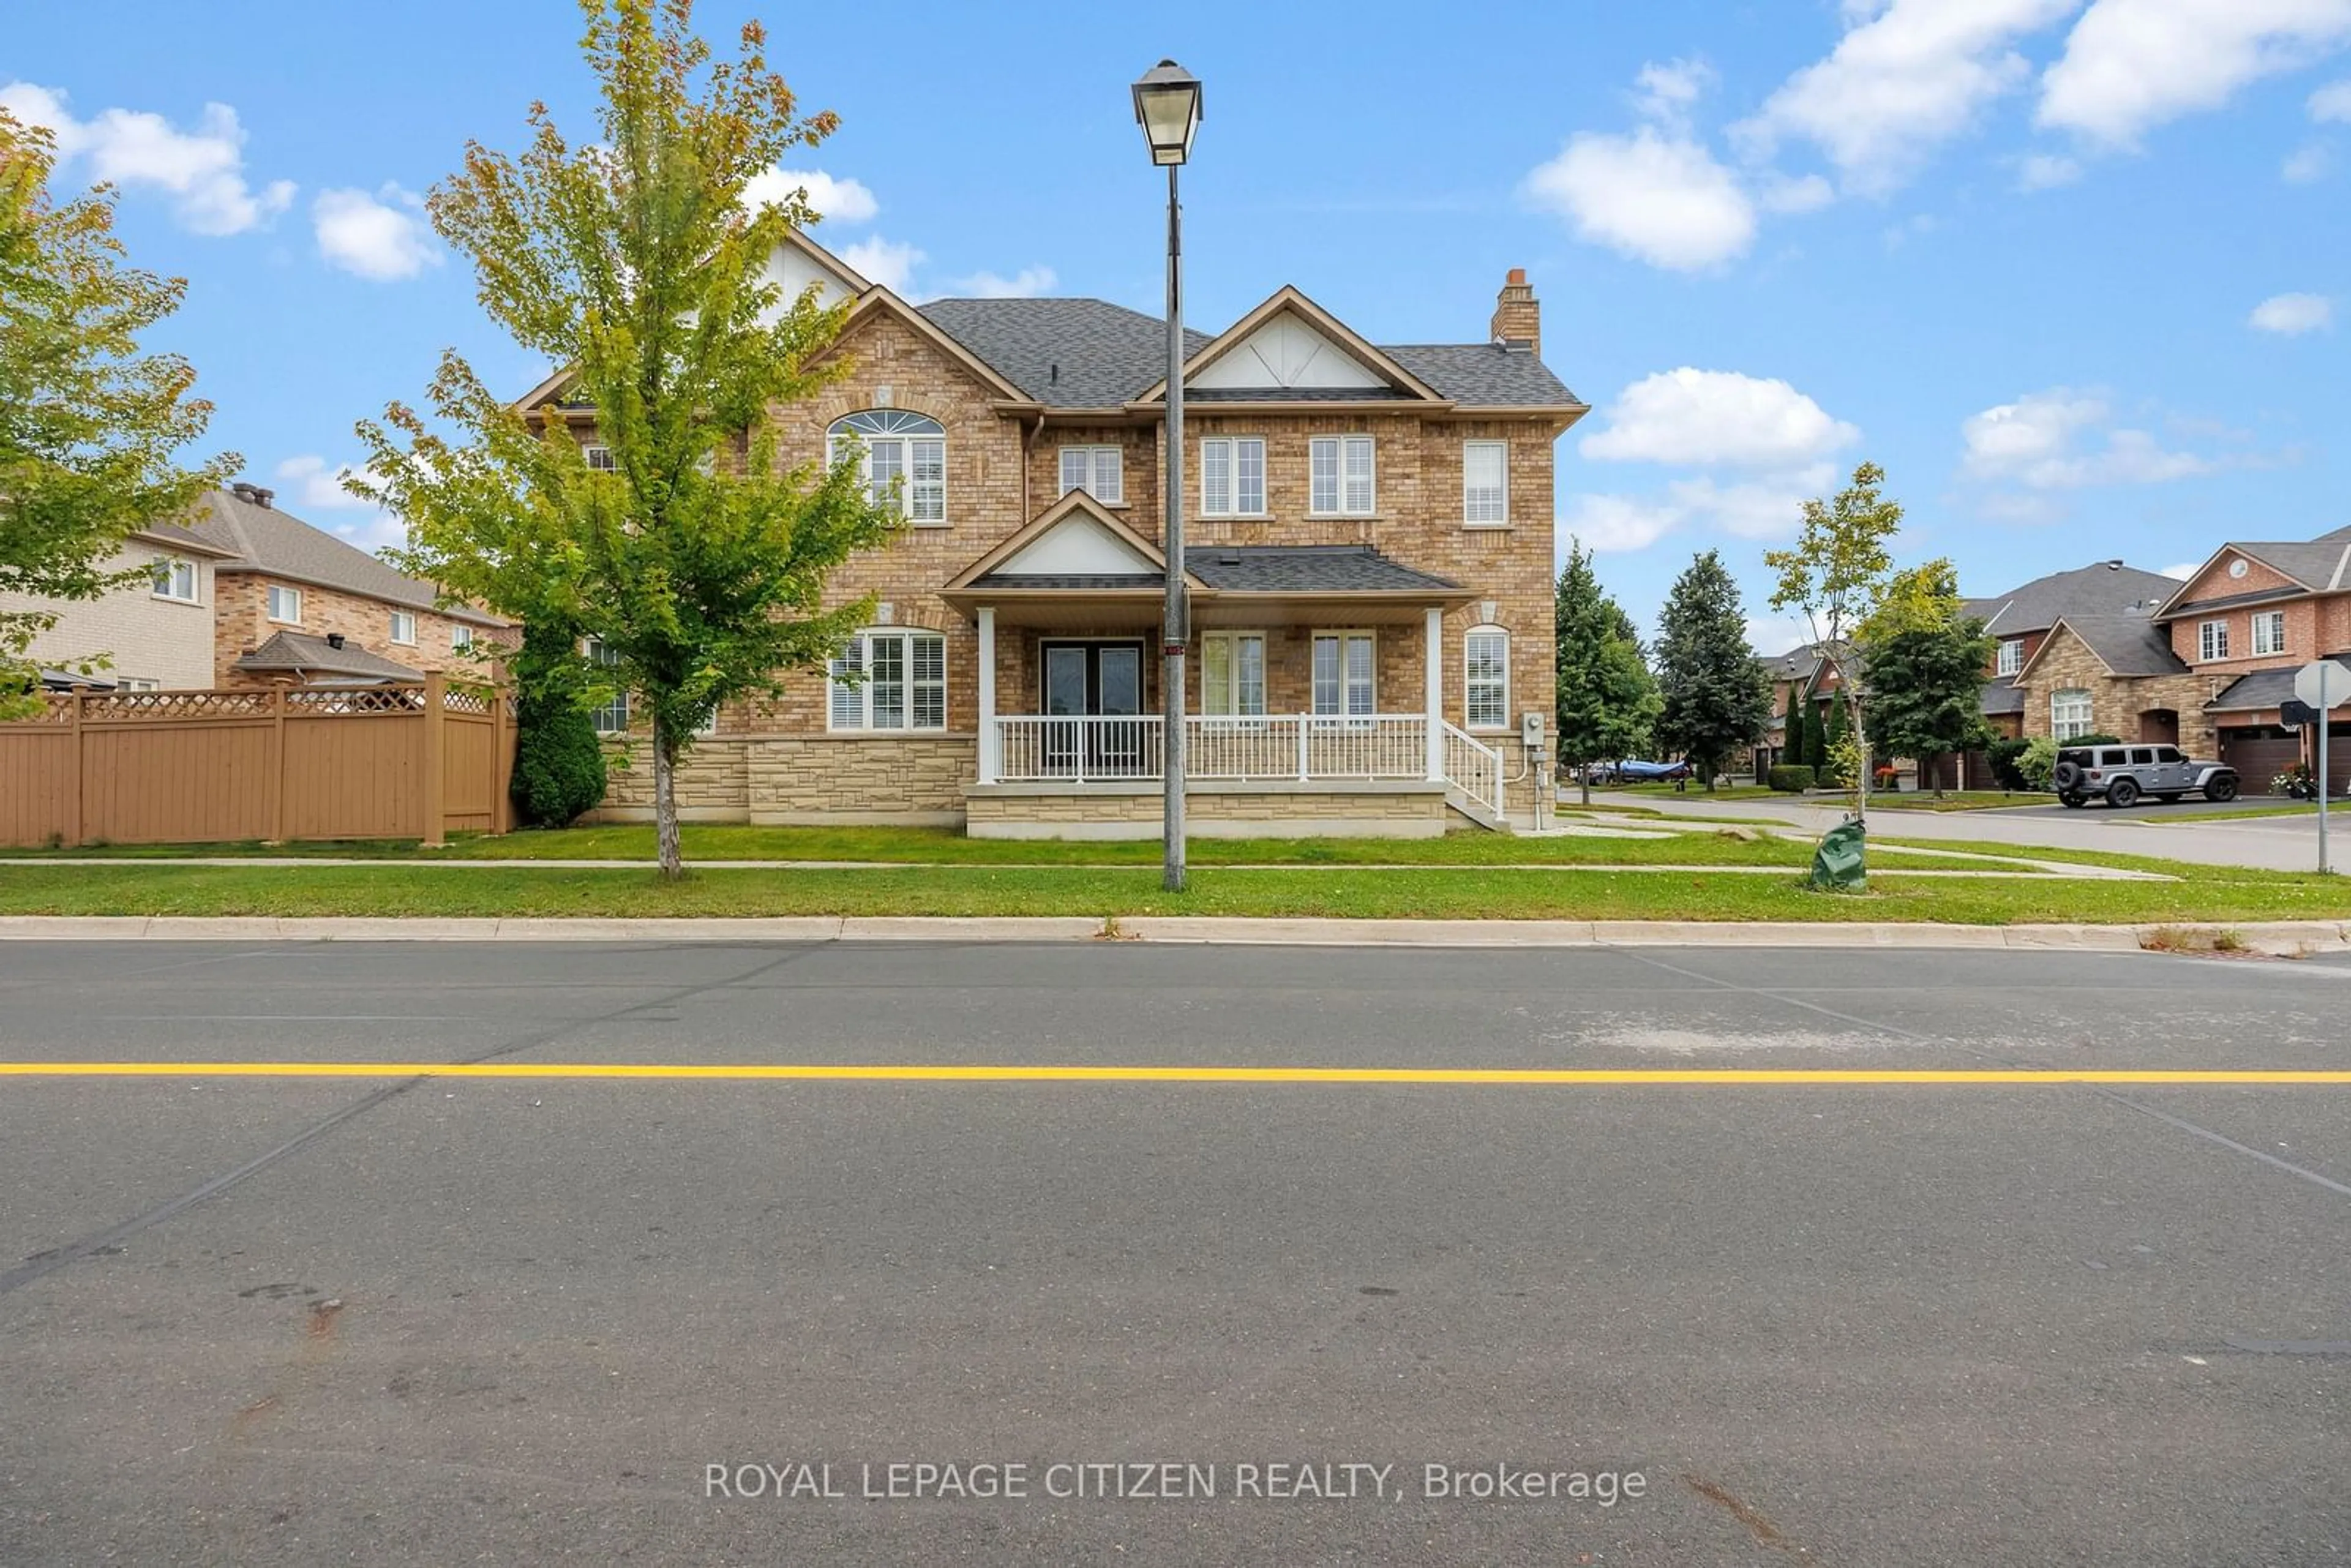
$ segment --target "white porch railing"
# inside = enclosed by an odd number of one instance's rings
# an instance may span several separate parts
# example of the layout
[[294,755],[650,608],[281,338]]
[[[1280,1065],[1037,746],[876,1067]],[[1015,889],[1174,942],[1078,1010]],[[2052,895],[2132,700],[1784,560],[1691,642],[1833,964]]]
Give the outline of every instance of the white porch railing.
[[[1233,716],[1192,715],[1186,717],[1186,777],[1218,780],[1419,780],[1427,777],[1426,719],[1421,715],[1329,716],[1296,715]],[[1163,720],[1159,716],[999,716],[997,719],[997,779],[1004,782],[1152,780],[1161,777]]]
[[1447,722],[1442,725],[1445,746],[1445,773],[1447,781],[1499,816],[1501,810],[1502,757],[1501,753]]

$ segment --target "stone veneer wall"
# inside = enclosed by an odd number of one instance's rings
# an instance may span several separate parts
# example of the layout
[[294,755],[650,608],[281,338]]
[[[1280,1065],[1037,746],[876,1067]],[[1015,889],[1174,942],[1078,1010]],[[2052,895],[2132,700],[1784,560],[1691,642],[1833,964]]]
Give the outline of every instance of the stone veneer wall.
[[[1198,838],[1283,837],[1437,837],[1447,831],[1449,814],[1442,790],[1421,784],[1376,785],[1350,789],[1270,788],[1264,785],[1197,783],[1186,793],[1188,836]],[[1164,800],[1157,787],[1108,784],[1096,786],[974,786],[966,792],[968,834],[975,838],[1151,840],[1161,836]]]
[[2067,628],[2054,633],[2023,684],[2022,735],[2028,738],[2051,735],[2051,694],[2075,687],[2091,693],[2093,731],[2138,740],[2140,715],[2147,710],[2169,708],[2179,715],[2179,744],[2193,756],[2210,759],[2217,755],[2218,740],[2213,717],[2202,708],[2220,684],[2212,677],[2191,674],[2118,678]]
[[[675,785],[682,821],[783,824],[862,823],[956,824],[964,819],[963,789],[977,777],[977,737],[967,733],[917,737],[715,737],[696,741],[681,762]],[[589,819],[606,822],[651,820],[653,784],[651,753],[642,738],[625,756],[617,741],[606,744],[610,780],[604,802]]]

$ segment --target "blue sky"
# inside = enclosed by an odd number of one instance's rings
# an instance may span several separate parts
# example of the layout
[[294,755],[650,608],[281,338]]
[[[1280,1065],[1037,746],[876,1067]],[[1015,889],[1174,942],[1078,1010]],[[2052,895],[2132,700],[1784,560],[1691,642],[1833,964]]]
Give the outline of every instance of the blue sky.
[[[1909,511],[1903,557],[1953,556],[1971,593],[2114,555],[2156,570],[2201,559],[2225,538],[2307,538],[2351,521],[2351,461],[2335,437],[2351,413],[2351,0],[1652,0],[1646,5],[1042,6],[895,5],[883,26],[843,26],[836,7],[726,3],[698,13],[714,39],[757,14],[803,103],[841,112],[841,134],[792,165],[834,209],[817,236],[915,298],[1001,288],[1092,295],[1155,312],[1161,298],[1159,186],[1131,120],[1126,84],[1165,54],[1205,79],[1206,117],[1186,181],[1188,319],[1218,328],[1290,281],[1377,341],[1478,340],[1506,268],[1526,267],[1544,308],[1544,358],[1594,409],[1559,446],[1559,524],[1604,549],[1603,578],[1645,622],[1695,550],[1719,546],[1746,587],[1762,653],[1794,640],[1767,616],[1761,552],[1859,459],[1879,461]],[[446,344],[519,393],[544,370],[499,337],[474,305],[469,272],[418,223],[413,199],[455,167],[465,138],[515,150],[532,99],[584,135],[593,106],[569,3],[412,4],[397,11],[225,3],[33,8],[0,37],[0,101],[63,127],[66,181],[120,180],[120,227],[139,263],[189,278],[187,305],[157,340],[191,355],[218,411],[212,434],[300,516],[372,543],[388,527],[334,488],[357,419],[419,393]]]

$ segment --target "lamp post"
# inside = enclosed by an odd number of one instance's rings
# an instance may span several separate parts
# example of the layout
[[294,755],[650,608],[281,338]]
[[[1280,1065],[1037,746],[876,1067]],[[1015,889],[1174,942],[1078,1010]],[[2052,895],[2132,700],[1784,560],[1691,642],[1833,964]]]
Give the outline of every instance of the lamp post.
[[1181,311],[1180,230],[1177,171],[1186,160],[1201,116],[1202,85],[1171,59],[1165,59],[1133,85],[1134,111],[1148,142],[1154,165],[1166,167],[1168,184],[1166,299],[1168,370],[1166,393],[1165,577],[1163,698],[1164,888],[1180,892],[1186,884],[1185,801],[1185,663],[1188,647],[1188,620],[1183,536],[1183,335]]

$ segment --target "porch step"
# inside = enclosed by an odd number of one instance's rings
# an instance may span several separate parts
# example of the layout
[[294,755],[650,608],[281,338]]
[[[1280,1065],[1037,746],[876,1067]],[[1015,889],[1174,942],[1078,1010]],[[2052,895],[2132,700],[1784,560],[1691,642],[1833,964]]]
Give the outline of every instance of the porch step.
[[1454,812],[1479,827],[1494,831],[1510,832],[1512,829],[1504,818],[1456,785],[1448,784],[1446,793],[1447,804]]

